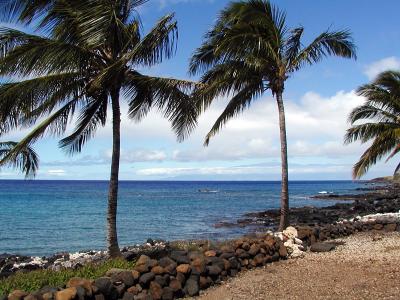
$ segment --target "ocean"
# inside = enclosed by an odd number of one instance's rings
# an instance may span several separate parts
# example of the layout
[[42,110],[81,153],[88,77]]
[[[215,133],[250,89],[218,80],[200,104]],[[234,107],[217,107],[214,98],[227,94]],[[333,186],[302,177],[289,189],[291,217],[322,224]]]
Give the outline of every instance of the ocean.
[[[243,234],[248,229],[232,228],[214,228],[214,224],[221,221],[234,221],[244,214],[279,207],[280,182],[214,182],[121,181],[118,211],[118,231],[120,246],[132,245],[146,242],[147,238],[168,240],[189,239],[216,239],[233,237]],[[107,196],[108,181],[38,181],[0,180],[0,253],[7,253],[42,256],[64,251],[69,252],[92,249],[100,250],[105,249]],[[292,207],[309,206],[326,206],[335,203],[334,201],[320,201],[309,198],[319,192],[350,193],[363,184],[350,181],[290,181],[290,199]]]

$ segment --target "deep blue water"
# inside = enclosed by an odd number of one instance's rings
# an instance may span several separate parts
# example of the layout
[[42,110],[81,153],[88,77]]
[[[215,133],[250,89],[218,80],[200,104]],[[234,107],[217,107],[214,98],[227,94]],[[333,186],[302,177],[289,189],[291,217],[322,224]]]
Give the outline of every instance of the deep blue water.
[[[212,226],[217,222],[223,220],[227,221],[239,218],[245,213],[279,207],[280,182],[141,182],[121,181],[120,188],[118,219],[118,233],[121,246],[145,242],[147,238],[172,240],[190,238],[212,238],[231,237],[243,233],[242,229],[217,229]],[[31,255],[47,255],[62,251],[73,251],[89,249],[104,249],[106,230],[106,203],[108,183],[104,181],[12,181],[0,180],[0,252],[17,253]],[[340,193],[351,192],[361,184],[348,181],[290,182],[290,192],[291,206],[303,206],[307,205],[322,206],[330,205],[335,202],[310,200],[309,197],[321,191]],[[215,193],[200,193],[202,189],[219,191]]]

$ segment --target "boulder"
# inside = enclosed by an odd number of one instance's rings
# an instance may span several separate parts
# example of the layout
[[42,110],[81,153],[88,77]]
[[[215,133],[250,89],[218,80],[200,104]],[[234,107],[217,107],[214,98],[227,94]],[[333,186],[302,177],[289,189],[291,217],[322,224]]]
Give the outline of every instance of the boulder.
[[125,292],[122,298],[122,300],[135,300],[135,296],[131,293],[127,292]]
[[297,228],[297,234],[298,232],[297,238],[301,239],[302,240],[308,238],[309,238],[313,235],[313,231],[312,227],[306,226],[302,226]]
[[163,267],[159,266],[156,266],[152,268],[151,271],[153,273],[157,275],[160,275],[166,273],[165,269]]
[[136,296],[135,295],[134,300],[153,300],[151,296],[152,295],[146,294],[148,293],[144,291],[142,292]]
[[164,257],[159,260],[159,266],[163,267],[164,268],[172,264],[176,264],[176,262],[170,258],[168,257]]
[[180,265],[176,268],[177,272],[184,274],[186,274],[190,273],[190,265],[188,264],[182,264]]
[[116,286],[115,287],[115,288],[117,292],[119,297],[122,297],[127,289],[127,286],[123,283],[120,284]]
[[156,300],[161,300],[163,291],[162,287],[156,282],[154,281],[153,280],[150,284],[149,292],[153,299]]
[[182,285],[180,281],[175,278],[170,280],[169,287],[175,292],[176,292],[182,289]]
[[128,293],[132,294],[133,295],[138,295],[141,290],[142,290],[140,286],[140,284],[138,288],[138,285],[134,286],[131,286],[133,287],[128,288],[125,294]]
[[216,265],[210,265],[212,266],[207,266],[207,271],[210,276],[217,276],[221,273],[223,269]]
[[80,278],[74,277],[76,278],[72,278],[68,281],[66,286],[67,288],[72,287],[77,287],[79,286],[84,288],[87,296],[91,297],[93,293],[92,292],[92,288],[93,282],[94,281],[81,278]]
[[104,296],[105,295],[100,294],[96,294],[98,295],[95,295],[94,299],[97,300],[106,300]]
[[226,259],[230,259],[230,258],[235,256],[235,252],[233,251],[231,252],[223,252],[220,256],[220,258]]
[[132,273],[132,271],[126,270],[115,274],[111,277],[114,282],[119,281],[123,283],[128,287],[130,287],[134,285],[135,283],[135,279]]
[[43,294],[42,295],[43,300],[54,300],[54,293],[52,292],[47,292]]
[[250,248],[251,247],[249,243],[248,242],[244,242],[241,247],[243,249],[246,251],[248,251]]
[[172,288],[168,287],[164,287],[162,291],[162,300],[173,300],[174,298],[174,290],[173,292]]
[[252,244],[248,252],[251,256],[255,256],[260,250],[260,246],[256,244]]
[[100,277],[94,281],[94,285],[100,293],[107,297],[108,296],[112,293],[113,286],[110,277]]
[[199,284],[197,280],[191,277],[186,281],[186,283],[184,289],[184,290],[188,295],[192,297],[198,295],[199,291]]
[[260,253],[261,254],[257,254],[254,258],[253,260],[256,266],[260,266],[264,264],[265,260],[265,256],[264,255]]
[[139,281],[139,282],[143,287],[148,286],[151,281],[155,278],[155,274],[151,272],[147,272],[149,273],[146,273],[140,276]]
[[9,300],[21,300],[25,297],[28,296],[28,293],[24,291],[20,290],[15,290],[9,294],[8,297]]
[[145,273],[149,271],[151,267],[153,267],[154,265],[152,266],[152,261],[149,257],[145,255],[141,255],[137,261],[135,266],[134,269],[135,270],[141,273]]
[[154,281],[158,283],[161,287],[167,286],[169,282],[169,278],[168,274],[167,276],[156,275]]
[[291,226],[288,227],[283,231],[283,235],[287,237],[289,239],[293,239],[298,237],[298,234],[297,229]]
[[30,294],[22,299],[26,300],[38,300],[39,298],[32,294]]
[[217,254],[218,253],[214,250],[210,250],[208,251],[207,251],[203,254],[207,257],[215,257]]
[[244,250],[239,248],[239,250],[238,248],[235,252],[237,257],[244,259],[244,258],[248,258],[250,256],[248,252]]
[[176,257],[183,256],[187,255],[187,251],[183,250],[173,250],[172,252],[171,250],[170,257],[171,259],[175,260]]
[[183,286],[186,280],[186,278],[184,274],[182,273],[177,273],[176,275],[176,279],[181,282],[182,286]]
[[199,258],[201,257],[194,259],[191,263],[192,269],[192,273],[194,272],[199,274],[203,274],[205,272],[206,268],[206,264],[204,258]]
[[287,248],[283,245],[285,244],[281,243],[279,249],[279,256],[283,258],[286,258],[288,255]]
[[55,300],[74,300],[77,295],[77,288],[75,287],[72,287],[56,292],[55,296]]
[[77,293],[75,299],[81,300],[85,300],[86,296],[86,292],[85,288],[84,288],[81,286],[77,286],[76,288],[75,286]]
[[136,271],[137,270],[133,270],[132,273],[132,275],[135,281],[137,281],[138,280],[140,276],[140,272]]
[[388,232],[396,231],[397,225],[398,224],[393,223],[392,224],[388,224],[384,226],[384,230]]
[[311,244],[310,251],[315,252],[328,252],[335,249],[336,247],[336,245],[332,243],[326,243],[319,242],[321,243],[316,243],[312,245]]
[[207,265],[215,265],[219,266],[223,271],[225,265],[223,259],[222,259],[218,257],[207,257],[205,261]]

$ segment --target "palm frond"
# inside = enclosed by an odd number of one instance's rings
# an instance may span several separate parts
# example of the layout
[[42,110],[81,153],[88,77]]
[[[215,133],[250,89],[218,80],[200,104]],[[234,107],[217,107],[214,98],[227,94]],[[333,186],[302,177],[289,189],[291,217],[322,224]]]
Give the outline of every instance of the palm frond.
[[298,56],[294,59],[289,67],[290,73],[299,69],[305,64],[311,65],[319,61],[323,58],[327,56],[336,56],[348,58],[356,58],[356,47],[352,39],[350,31],[335,31],[334,32],[326,31],[321,34],[313,41],[309,45],[299,52]]
[[377,123],[365,123],[360,125],[356,125],[347,130],[345,137],[345,145],[357,141],[361,141],[363,144],[379,136],[383,136],[389,138],[396,134],[396,132],[400,133],[400,124],[396,123],[384,122]]
[[263,82],[259,82],[248,86],[244,88],[233,97],[229,102],[227,106],[223,112],[218,118],[213,126],[207,135],[204,144],[205,146],[209,145],[210,139],[217,134],[226,123],[232,118],[238,115],[251,105],[251,103],[254,98],[261,96],[264,91]]
[[152,107],[156,108],[163,113],[163,115],[171,121],[172,127],[180,141],[187,137],[197,124],[197,120],[198,112],[194,100],[189,95],[192,90],[196,87],[196,83],[189,81],[148,76],[143,75],[137,72],[131,72],[130,76],[124,87],[124,92],[127,98],[131,99],[129,102],[129,117],[138,121],[142,119]]
[[78,73],[69,73],[65,74],[56,74],[27,80],[19,82],[0,84],[0,135],[20,126],[30,126],[40,118],[51,113],[53,109],[62,105],[65,100],[72,97],[78,97],[82,92],[84,86],[84,82]]
[[78,119],[78,123],[76,128],[72,134],[67,137],[62,139],[59,144],[61,148],[63,148],[68,152],[66,153],[72,154],[81,152],[83,147],[90,138],[93,137],[99,125],[105,126],[107,119],[107,110],[108,98],[106,94],[104,94],[95,99],[94,99],[87,104],[82,110],[80,117]]
[[[34,149],[28,146],[24,148],[22,148],[17,152],[15,152],[13,156],[8,156],[9,154],[18,143],[9,141],[10,142],[0,142],[0,159],[1,161],[0,166],[7,166],[18,169],[25,174],[25,178],[35,177],[37,173],[39,166],[39,160],[38,156],[34,150]],[[7,156],[8,157],[7,161],[2,159]]]
[[25,137],[14,146],[0,161],[0,165],[14,159],[19,153],[31,145],[40,138],[47,133],[58,136],[64,133],[66,129],[68,118],[71,113],[75,108],[77,100],[75,99],[70,101],[59,109],[54,113],[47,118],[38,125]]
[[377,137],[374,141],[370,147],[365,151],[358,162],[354,165],[353,172],[353,178],[359,178],[366,174],[366,173],[372,165],[376,164],[376,162],[386,155],[398,144],[398,140],[394,139],[388,139],[385,137]]
[[64,73],[69,72],[83,71],[82,66],[97,62],[101,64],[100,60],[88,50],[78,46],[66,43],[62,41],[24,33],[24,32],[8,28],[0,28],[0,46],[1,50],[0,63],[0,75],[7,76],[27,77],[28,76],[41,76],[60,72]]

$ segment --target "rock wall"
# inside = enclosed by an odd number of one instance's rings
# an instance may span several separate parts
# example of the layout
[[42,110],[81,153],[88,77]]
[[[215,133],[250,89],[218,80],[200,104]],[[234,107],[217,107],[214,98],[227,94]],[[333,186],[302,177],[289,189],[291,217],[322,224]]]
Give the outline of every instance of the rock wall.
[[71,278],[63,288],[46,287],[39,291],[29,294],[19,290],[14,291],[7,296],[0,296],[0,300],[17,300],[21,299],[30,300],[82,300],[86,299],[103,300],[109,299],[114,300],[120,299],[127,300],[166,300],[198,295],[200,291],[236,275],[242,271],[262,266],[281,259],[301,257],[309,246],[321,241],[346,236],[356,232],[375,230],[380,231],[400,231],[400,213],[395,214],[378,214],[346,220],[322,227],[314,226],[289,227],[285,231],[277,233],[268,233],[251,237],[245,237],[202,250],[178,250],[170,251],[163,257],[159,259],[153,259],[145,255],[139,257],[133,270],[112,269],[107,272],[106,276],[93,280],[78,278]]

